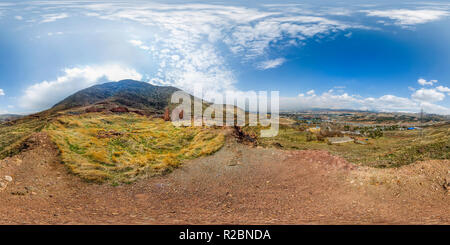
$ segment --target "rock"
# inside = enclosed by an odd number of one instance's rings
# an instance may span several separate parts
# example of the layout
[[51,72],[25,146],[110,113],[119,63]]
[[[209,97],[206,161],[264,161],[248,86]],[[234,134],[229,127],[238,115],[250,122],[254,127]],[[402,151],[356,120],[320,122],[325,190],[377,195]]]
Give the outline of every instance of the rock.
[[2,182],[0,182],[0,190],[2,190],[6,188],[7,184],[6,184]]
[[119,107],[112,108],[110,111],[112,112],[119,113],[124,113],[129,112],[128,108],[119,106]]
[[15,191],[11,192],[12,195],[16,195],[21,196],[25,195],[25,192],[21,191]]
[[4,179],[9,182],[13,182],[11,181],[13,180],[11,176],[6,175],[5,177],[4,175]]

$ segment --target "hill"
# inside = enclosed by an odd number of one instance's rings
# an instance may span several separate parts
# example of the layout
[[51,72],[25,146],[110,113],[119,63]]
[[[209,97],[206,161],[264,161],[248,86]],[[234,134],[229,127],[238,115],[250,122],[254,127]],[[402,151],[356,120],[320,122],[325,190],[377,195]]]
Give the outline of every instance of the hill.
[[[170,112],[177,104],[169,103],[173,93],[181,90],[171,87],[154,86],[148,83],[131,80],[123,80],[93,86],[79,91],[63,100],[50,109],[0,124],[0,159],[17,154],[30,147],[27,140],[32,135],[43,133],[49,136],[56,145],[62,161],[67,167],[70,172],[79,176],[84,180],[101,183],[106,182],[114,184],[133,182],[138,179],[170,172],[189,159],[211,154],[221,148],[224,142],[224,133],[219,129],[195,127],[189,127],[177,128],[162,115],[166,110]],[[209,103],[203,102],[203,110]],[[200,100],[191,95],[191,100]]]
[[111,103],[146,111],[151,113],[156,112],[161,113],[168,106],[172,93],[180,90],[170,86],[155,86],[148,83],[132,80],[122,80],[117,82],[110,82],[93,86],[79,91],[63,100],[52,107],[51,111],[60,111],[94,104],[107,103]]
[[[0,159],[9,156],[15,155],[27,147],[24,143],[27,138],[32,134],[48,127],[50,123],[65,115],[80,115],[93,112],[96,114],[100,112],[110,113],[134,112],[140,115],[146,115],[155,118],[161,117],[166,108],[170,110],[178,104],[169,104],[172,93],[180,90],[174,87],[166,86],[155,86],[148,83],[132,80],[123,80],[116,82],[110,82],[93,86],[79,91],[71,95],[47,110],[37,113],[8,120],[0,120]],[[203,103],[204,108],[208,103]],[[6,118],[10,119],[9,114]]]

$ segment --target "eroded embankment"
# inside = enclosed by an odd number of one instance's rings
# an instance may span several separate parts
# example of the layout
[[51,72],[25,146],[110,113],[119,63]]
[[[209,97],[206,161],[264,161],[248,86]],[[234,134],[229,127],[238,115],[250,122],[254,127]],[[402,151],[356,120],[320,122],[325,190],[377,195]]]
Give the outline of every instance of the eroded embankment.
[[30,147],[18,155],[0,161],[0,177],[11,176],[12,181],[1,180],[7,185],[0,192],[0,224],[222,224],[226,223],[241,224],[450,224],[449,196],[441,181],[449,175],[449,161],[426,161],[395,169],[377,169],[362,167],[355,167],[341,158],[331,155],[325,151],[286,151],[245,146],[228,139],[226,145],[213,155],[192,160],[170,174],[140,180],[132,184],[116,186],[92,184],[81,181],[79,177],[69,174],[61,162],[57,149],[45,133],[36,133],[29,139]]

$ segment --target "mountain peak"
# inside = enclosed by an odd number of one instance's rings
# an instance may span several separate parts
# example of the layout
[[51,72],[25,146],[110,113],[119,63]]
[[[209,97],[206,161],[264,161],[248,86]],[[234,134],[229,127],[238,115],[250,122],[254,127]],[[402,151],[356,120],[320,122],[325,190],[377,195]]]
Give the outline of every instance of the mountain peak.
[[115,82],[109,82],[95,85],[79,91],[63,100],[55,105],[51,110],[63,110],[104,102],[114,103],[119,105],[146,111],[149,112],[162,112],[168,105],[172,93],[179,90],[177,88],[169,86],[158,86],[152,85],[146,82],[138,81],[130,79],[126,79]]
[[125,79],[117,81],[117,83],[146,83],[146,82],[134,80],[132,79]]

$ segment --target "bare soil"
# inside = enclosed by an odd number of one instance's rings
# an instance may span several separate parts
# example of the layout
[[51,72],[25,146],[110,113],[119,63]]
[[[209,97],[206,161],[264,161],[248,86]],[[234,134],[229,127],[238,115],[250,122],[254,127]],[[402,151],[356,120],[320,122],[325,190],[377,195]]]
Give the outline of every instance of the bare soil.
[[[115,187],[107,184],[101,185],[84,182],[76,176],[69,174],[60,160],[57,149],[45,133],[35,133],[26,143],[31,146],[18,155],[0,161],[0,224],[450,224],[450,197],[449,192],[450,160],[420,162],[395,169],[378,169],[356,166],[325,151],[290,151],[252,147],[237,143],[231,137],[222,149],[214,155],[186,162],[182,167],[169,174]],[[6,181],[5,176],[12,176],[12,182]]]

